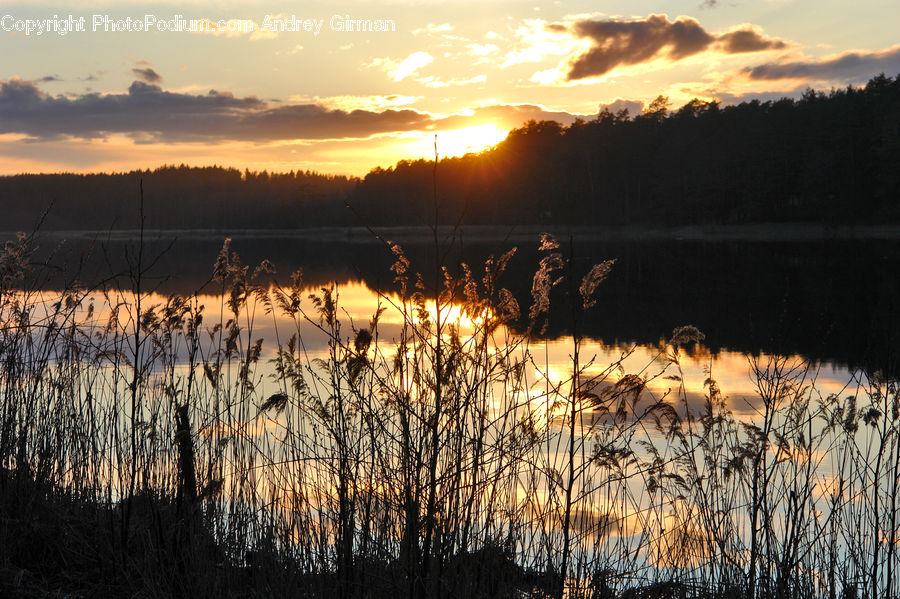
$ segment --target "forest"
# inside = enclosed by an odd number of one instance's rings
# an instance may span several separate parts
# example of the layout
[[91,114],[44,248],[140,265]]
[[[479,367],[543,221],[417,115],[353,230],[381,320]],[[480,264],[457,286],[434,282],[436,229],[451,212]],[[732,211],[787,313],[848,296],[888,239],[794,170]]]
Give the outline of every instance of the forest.
[[173,229],[286,229],[325,226],[432,224],[435,187],[439,196],[442,223],[618,226],[813,222],[828,225],[896,222],[900,216],[900,78],[881,74],[862,86],[822,92],[809,90],[798,99],[754,100],[733,105],[694,100],[674,110],[666,97],[657,97],[641,115],[601,111],[595,119],[578,121],[567,127],[553,121],[529,122],[486,151],[438,160],[406,160],[388,168],[374,168],[362,179],[309,172],[267,173],[217,167],[193,168],[182,166],[114,174],[49,174],[0,177],[0,205],[6,230],[31,230],[44,214],[43,229],[134,229],[138,220],[137,186],[143,181],[145,227]]
[[[667,98],[658,96],[640,116],[602,111],[594,121],[578,121],[567,128],[555,122],[530,122],[510,133],[506,140],[486,152],[441,161],[437,171],[438,187],[448,218],[462,217],[462,222],[575,223],[592,225],[805,222],[839,224],[895,221],[900,214],[897,202],[900,190],[900,80],[879,74],[862,87],[850,87],[825,93],[808,90],[799,100],[751,101],[731,106],[694,100],[672,111]],[[391,169],[375,169],[353,190],[353,203],[371,220],[403,211],[417,221],[427,222],[427,205],[417,200],[431,194],[433,163],[421,160],[399,163]]]
[[[145,227],[151,229],[199,229],[218,230],[238,227],[254,229],[291,228],[332,224],[332,217],[345,218],[344,199],[355,184],[355,179],[309,172],[269,173],[218,167],[190,167],[182,165],[112,174],[24,174],[0,178],[0,211],[4,216],[4,225],[0,229],[31,231],[39,222],[42,230],[80,230],[137,229],[143,213]],[[145,201],[138,201],[140,187]]]

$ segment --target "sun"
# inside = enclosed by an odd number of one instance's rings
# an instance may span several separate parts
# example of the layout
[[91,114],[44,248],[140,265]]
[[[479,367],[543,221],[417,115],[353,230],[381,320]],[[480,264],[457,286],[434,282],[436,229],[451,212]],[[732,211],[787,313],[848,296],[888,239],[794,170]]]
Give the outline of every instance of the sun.
[[440,158],[460,156],[470,153],[478,153],[504,140],[509,135],[507,131],[499,128],[492,122],[455,129],[449,129],[429,131],[415,131],[407,133],[401,135],[399,143],[392,145],[391,150],[398,156],[397,160],[422,158],[427,160],[434,159],[435,143],[436,136],[437,151]]
[[504,140],[509,132],[499,128],[493,123],[487,123],[453,130],[437,131],[437,149],[440,156],[460,156],[470,153],[477,153]]

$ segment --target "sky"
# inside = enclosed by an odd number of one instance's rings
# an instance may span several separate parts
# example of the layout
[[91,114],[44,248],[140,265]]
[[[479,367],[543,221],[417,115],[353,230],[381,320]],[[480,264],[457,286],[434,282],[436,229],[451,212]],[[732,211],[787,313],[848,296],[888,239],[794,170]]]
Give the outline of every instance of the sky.
[[667,96],[675,108],[694,98],[728,104],[799,96],[806,89],[826,90],[864,83],[876,74],[900,75],[900,4],[894,0],[811,0],[569,1],[337,0],[333,2],[261,0],[238,3],[185,0],[178,3],[33,0],[27,3],[0,0],[0,174],[32,172],[108,172],[182,164],[283,172],[301,170],[361,176],[377,166],[386,168],[405,158],[433,157],[436,140],[439,156],[478,152],[529,120],[551,119],[565,123],[594,118],[603,107],[636,115],[659,95]]

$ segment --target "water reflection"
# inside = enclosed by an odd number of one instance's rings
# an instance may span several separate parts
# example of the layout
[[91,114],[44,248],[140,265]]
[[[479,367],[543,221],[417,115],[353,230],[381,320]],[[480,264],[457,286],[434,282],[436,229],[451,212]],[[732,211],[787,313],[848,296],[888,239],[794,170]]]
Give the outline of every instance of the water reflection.
[[[752,367],[753,360],[764,362],[771,356],[762,353],[753,357],[741,352],[721,349],[714,351],[702,343],[693,344],[679,354],[678,382],[666,377],[672,369],[663,339],[653,344],[613,343],[587,338],[580,349],[584,379],[603,375],[611,364],[621,364],[621,369],[602,378],[609,385],[623,372],[638,374],[651,380],[646,389],[658,398],[683,392],[688,404],[699,410],[707,397],[709,381],[713,379],[728,399],[728,407],[736,413],[752,415],[758,410],[759,391]],[[306,286],[302,291],[307,318],[292,316],[250,297],[240,324],[241,330],[238,341],[244,349],[262,339],[260,361],[264,382],[272,379],[271,363],[277,356],[279,344],[284,344],[293,332],[302,338],[304,350],[310,359],[328,359],[330,338],[316,323],[309,296],[322,293],[323,286]],[[371,289],[362,281],[336,285],[331,292],[346,326],[343,342],[351,346],[353,331],[366,326],[378,312],[378,335],[386,353],[391,351],[405,322],[400,306],[403,302],[397,295]],[[528,353],[533,372],[543,385],[560,388],[572,382],[572,336],[561,335],[551,339],[532,338],[519,350]],[[112,290],[103,292],[84,292],[78,295],[78,306],[71,306],[73,319],[87,329],[103,329],[114,314],[119,326],[127,330],[135,304],[134,294],[126,291]],[[855,391],[860,374],[844,365],[826,362],[812,364],[807,376],[823,397]],[[228,321],[227,297],[213,293],[201,293],[190,297],[190,303],[204,314],[207,322]],[[39,291],[32,299],[32,322],[40,323],[65,306],[65,296],[51,291]],[[458,305],[444,309],[444,318],[455,325],[464,337],[478,326]],[[168,294],[157,291],[142,295],[142,310],[163,312],[172,299]],[[178,362],[182,364],[188,360],[188,347],[179,345],[173,348]],[[430,299],[427,304],[433,318],[435,303]],[[205,330],[210,339],[215,339],[212,328]],[[801,361],[806,359],[798,354],[790,359]],[[497,335],[516,334],[502,331]]]
[[[436,304],[427,296],[403,298],[362,281],[331,286],[314,278],[277,288],[250,283],[242,264],[229,256],[223,269],[229,274],[184,297],[148,291],[136,295],[113,285],[106,292],[3,289],[3,461],[17,471],[60,473],[54,483],[71,486],[87,496],[117,500],[143,486],[183,495],[185,455],[196,464],[200,499],[216,524],[250,547],[277,529],[282,546],[316,547],[305,556],[308,571],[337,570],[343,555],[361,555],[388,563],[411,563],[413,578],[429,551],[443,559],[506,542],[517,564],[549,574],[561,571],[577,586],[591,580],[597,564],[613,564],[619,575],[658,577],[668,569],[695,569],[698,577],[716,576],[721,563],[778,577],[781,567],[774,549],[763,559],[758,544],[782,538],[805,562],[788,564],[797,571],[821,571],[824,557],[892,563],[864,539],[893,538],[898,492],[895,462],[898,446],[897,387],[889,380],[793,353],[745,352],[673,340],[634,343],[586,326],[577,338],[561,327],[545,337],[517,335],[521,323],[489,327],[490,311],[472,315],[461,302]],[[601,296],[600,323],[622,307],[614,296]],[[193,435],[178,434],[175,415],[186,406]]]
[[[669,240],[665,241],[573,242],[576,260],[586,268],[602,259],[615,258],[617,263],[599,291],[599,308],[586,316],[586,334],[609,345],[653,344],[667,337],[675,327],[693,323],[707,335],[705,343],[711,353],[726,352],[801,354],[816,362],[841,364],[850,368],[895,372],[899,360],[892,340],[900,336],[900,289],[894,273],[900,270],[900,242],[889,240],[777,242]],[[298,266],[303,269],[305,282],[315,288],[332,283],[363,282],[369,289],[394,292],[390,250],[366,233],[348,236],[340,231],[318,237],[302,236],[260,237],[236,232],[232,246],[249,265],[271,258],[283,283]],[[217,292],[210,279],[212,263],[225,235],[207,232],[179,233],[177,237],[165,233],[148,235],[144,255],[154,258],[155,266],[145,277],[145,288],[184,294]],[[36,283],[49,290],[77,277],[89,287],[99,281],[129,288],[128,277],[110,277],[111,273],[127,273],[126,251],[134,252],[133,239],[82,238],[49,235],[39,241],[42,256],[50,261],[57,274]],[[514,246],[519,248],[502,282],[525,307],[530,303],[531,280],[538,262],[536,237],[514,235],[500,241],[463,240],[459,249],[448,251],[445,257],[453,272],[460,259],[477,268],[489,254],[499,255]],[[395,232],[412,264],[412,270],[433,270],[434,258],[429,244],[416,235],[404,240],[402,232]],[[552,339],[567,334],[566,318],[551,318],[546,336]],[[563,316],[567,310],[565,297],[554,301],[554,310]]]

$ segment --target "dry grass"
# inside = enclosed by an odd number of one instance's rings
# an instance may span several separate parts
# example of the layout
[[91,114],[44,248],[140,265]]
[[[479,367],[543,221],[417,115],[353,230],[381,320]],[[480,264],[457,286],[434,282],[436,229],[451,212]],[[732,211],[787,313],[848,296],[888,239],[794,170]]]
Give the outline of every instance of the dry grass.
[[[511,253],[488,260],[482,269],[438,270],[427,285],[397,245],[391,245],[398,293],[381,296],[368,323],[349,320],[335,286],[309,293],[298,273],[282,286],[262,285],[251,270],[225,244],[212,276],[221,293],[220,306],[202,306],[196,297],[173,296],[149,306],[139,253],[129,292],[70,287],[57,294],[41,292],[42,273],[30,265],[31,239],[8,242],[0,263],[0,593],[24,596],[61,596],[576,597],[881,597],[897,595],[898,383],[861,373],[840,396],[820,397],[811,365],[795,358],[749,359],[762,407],[751,423],[733,417],[710,371],[704,410],[690,412],[680,366],[682,347],[703,339],[693,327],[680,328],[642,371],[625,373],[622,360],[599,368],[588,355],[578,326],[586,309],[597,309],[593,295],[612,262],[583,269],[551,238],[542,239],[543,257],[534,280],[530,330],[518,335],[506,326],[526,313],[500,282]],[[530,347],[556,294],[570,297],[571,367],[565,381],[553,380]],[[324,343],[325,351],[313,355],[305,344],[310,326]],[[672,392],[654,396],[648,383],[671,376]],[[261,341],[262,322],[278,331],[273,348]],[[88,304],[101,291],[104,306]]]

